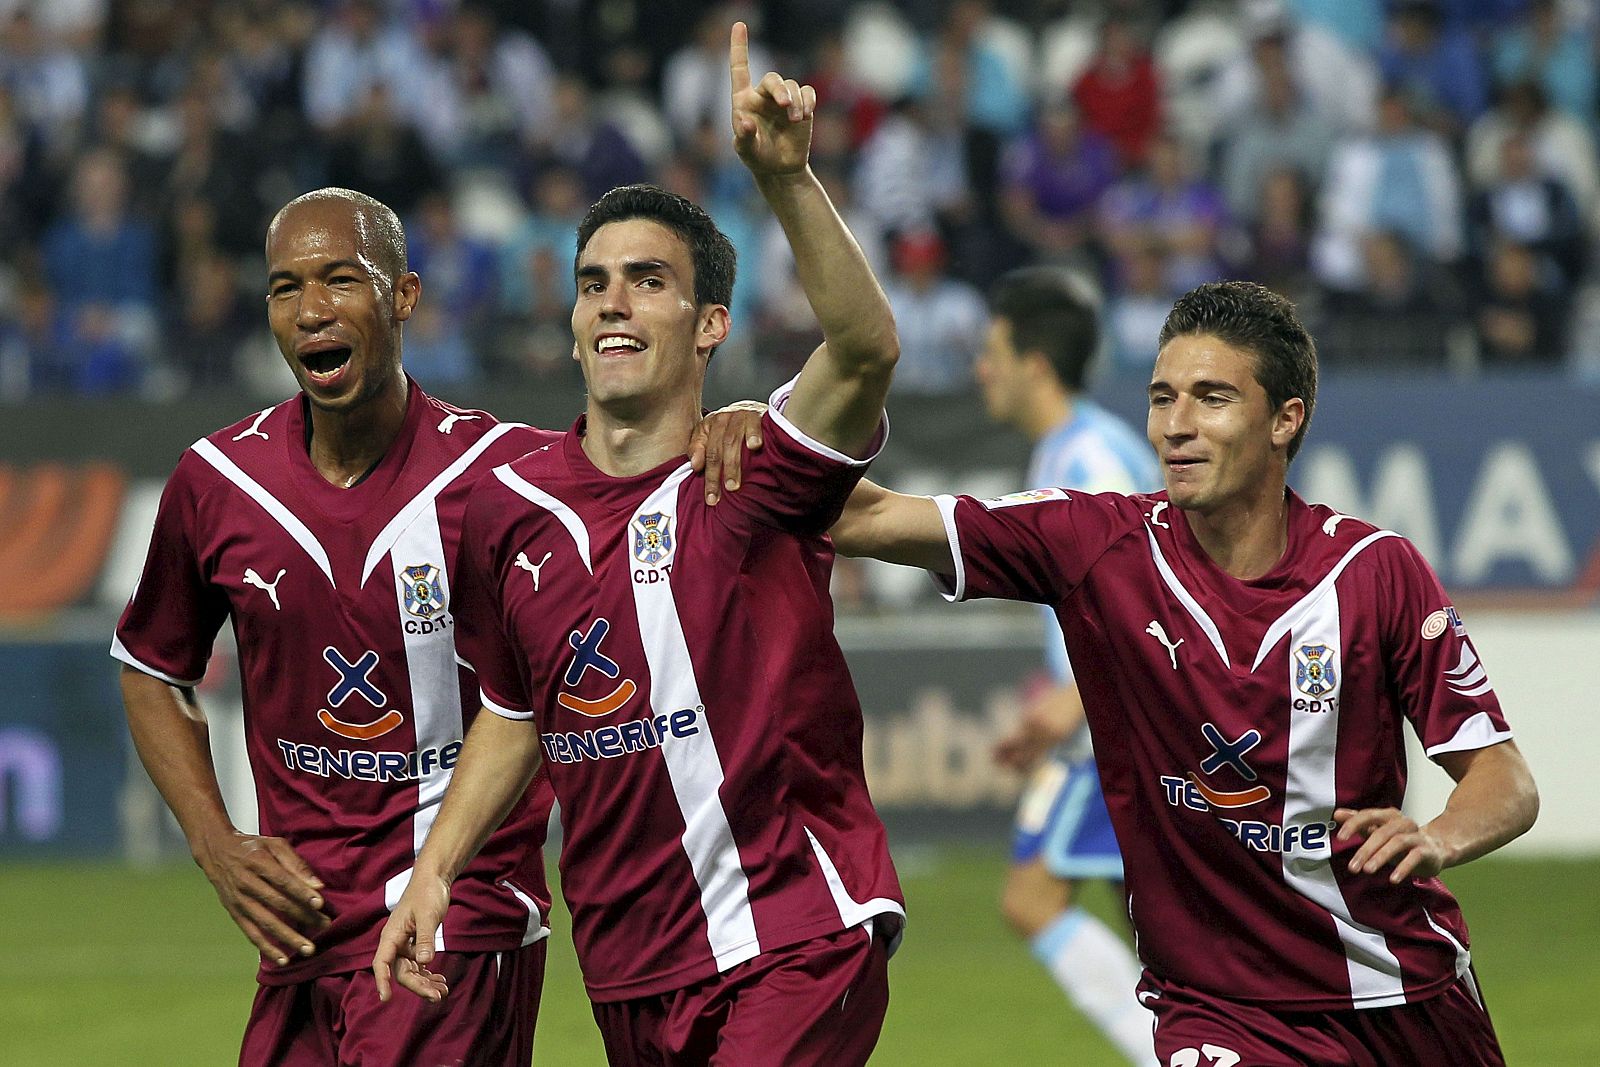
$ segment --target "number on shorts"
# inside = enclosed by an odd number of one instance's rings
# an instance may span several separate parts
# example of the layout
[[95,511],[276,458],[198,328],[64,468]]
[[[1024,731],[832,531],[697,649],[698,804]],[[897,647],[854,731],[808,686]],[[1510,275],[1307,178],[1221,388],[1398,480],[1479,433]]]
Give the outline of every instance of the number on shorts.
[[1179,1050],[1171,1056],[1168,1067],[1200,1067],[1202,1054],[1207,1058],[1205,1067],[1235,1067],[1241,1060],[1241,1056],[1233,1050],[1207,1043],[1197,1048],[1191,1047]]

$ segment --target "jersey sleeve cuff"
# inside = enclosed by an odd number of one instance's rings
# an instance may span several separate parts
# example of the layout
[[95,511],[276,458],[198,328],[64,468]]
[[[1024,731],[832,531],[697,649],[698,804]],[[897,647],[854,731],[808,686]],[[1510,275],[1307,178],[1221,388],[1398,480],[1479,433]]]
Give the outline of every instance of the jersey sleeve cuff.
[[798,379],[798,375],[771,393],[767,415],[787,436],[808,449],[835,462],[851,467],[866,467],[879,455],[886,444],[890,432],[887,412],[881,413],[879,425],[865,458],[852,457],[813,438],[796,427],[783,413],[783,409]]
[[1512,739],[1513,735],[1510,729],[1500,729],[1487,712],[1480,712],[1467,719],[1450,739],[1424,750],[1431,759],[1445,753],[1476,750],[1489,747]]
[[174,686],[182,688],[190,688],[199,685],[202,679],[184,680],[150,666],[133,655],[124,645],[118,636],[114,635],[109,654],[114,658],[144,673]]
[[535,713],[531,710],[516,710],[494,700],[484,691],[480,688],[480,699],[483,707],[495,714],[507,719],[517,721],[528,721],[533,719]]
[[946,600],[953,603],[966,600],[966,575],[955,514],[957,498],[949,495],[941,495],[933,498],[943,522],[953,561],[953,572],[949,574],[930,572],[930,576]]

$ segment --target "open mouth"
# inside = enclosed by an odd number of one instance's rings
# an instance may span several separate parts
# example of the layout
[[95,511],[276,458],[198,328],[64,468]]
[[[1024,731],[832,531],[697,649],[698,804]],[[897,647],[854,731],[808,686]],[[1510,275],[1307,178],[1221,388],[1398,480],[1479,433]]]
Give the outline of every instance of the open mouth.
[[642,351],[647,347],[644,342],[634,338],[617,335],[609,335],[599,339],[596,343],[596,352],[602,356],[624,356],[638,351]]
[[313,378],[324,380],[334,377],[348,364],[353,351],[348,347],[335,347],[301,354],[301,361]]

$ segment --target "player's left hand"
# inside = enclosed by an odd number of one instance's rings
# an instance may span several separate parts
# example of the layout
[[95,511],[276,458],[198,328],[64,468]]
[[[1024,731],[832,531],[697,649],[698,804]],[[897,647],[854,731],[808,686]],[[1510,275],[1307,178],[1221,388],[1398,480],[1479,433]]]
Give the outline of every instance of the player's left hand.
[[1350,860],[1348,868],[1352,874],[1375,873],[1392,864],[1395,868],[1388,878],[1391,883],[1398,884],[1409,878],[1430,878],[1436,876],[1448,863],[1447,847],[1434,835],[1396,808],[1340,809],[1333,811],[1333,819],[1340,827],[1335,840],[1346,841],[1360,836],[1366,838]]
[[378,947],[371,964],[380,1001],[387,1003],[391,996],[391,978],[404,988],[432,1003],[440,1003],[448,994],[448,984],[444,976],[430,971],[426,966],[434,957],[434,939],[450,901],[450,885],[443,880],[414,871],[411,880],[381,931]]
[[724,490],[731,492],[739,489],[742,473],[742,461],[746,451],[759,451],[762,446],[760,421],[767,405],[754,401],[738,401],[707,415],[698,425],[691,440],[689,456],[691,468],[705,475],[705,502],[715,506]]
[[816,106],[816,90],[810,85],[803,85],[769,71],[752,87],[748,56],[748,30],[744,22],[734,22],[730,43],[730,74],[732,90],[732,123],[736,152],[755,177],[795,174],[803,172],[808,163],[813,118]]

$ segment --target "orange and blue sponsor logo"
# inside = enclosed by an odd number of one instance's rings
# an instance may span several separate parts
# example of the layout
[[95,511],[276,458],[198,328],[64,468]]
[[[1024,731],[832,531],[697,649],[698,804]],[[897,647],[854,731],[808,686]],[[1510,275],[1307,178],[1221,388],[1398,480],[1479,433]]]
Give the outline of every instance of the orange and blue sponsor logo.
[[[609,679],[619,679],[620,665],[604,653],[601,646],[611,627],[609,620],[602,617],[593,620],[587,631],[575,629],[569,634],[568,642],[575,652],[563,676],[566,687],[576,688],[590,669]],[[611,715],[625,706],[639,690],[633,679],[623,678],[610,692],[597,698],[586,698],[564,691],[558,693],[556,699],[561,706],[584,716],[597,718]]]
[[[383,709],[388,697],[372,680],[371,676],[382,660],[375,650],[367,650],[352,661],[338,649],[330,645],[324,649],[323,657],[335,670],[339,678],[326,694],[329,707],[338,708],[353,696],[358,696],[373,707]],[[386,735],[399,727],[404,721],[404,714],[396,709],[387,709],[374,719],[365,723],[345,721],[326,708],[317,711],[317,719],[325,729],[348,740],[369,741]]]

